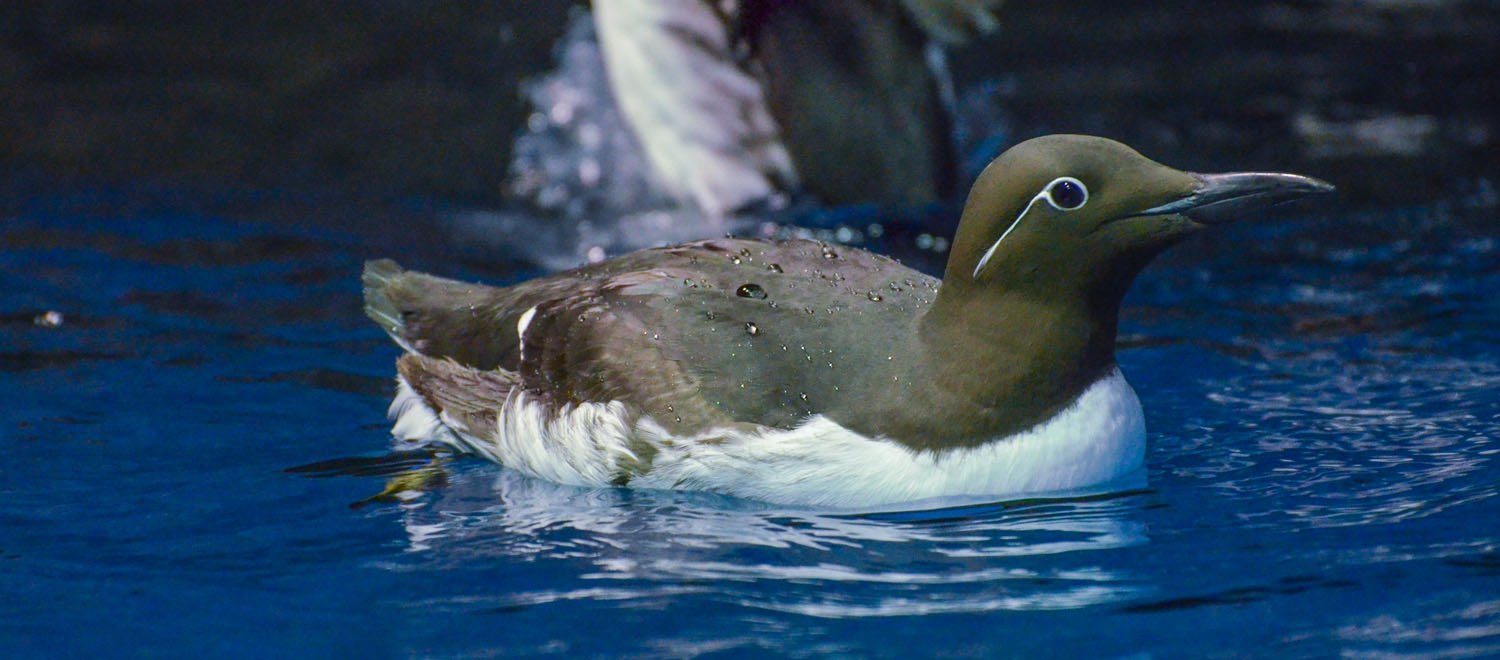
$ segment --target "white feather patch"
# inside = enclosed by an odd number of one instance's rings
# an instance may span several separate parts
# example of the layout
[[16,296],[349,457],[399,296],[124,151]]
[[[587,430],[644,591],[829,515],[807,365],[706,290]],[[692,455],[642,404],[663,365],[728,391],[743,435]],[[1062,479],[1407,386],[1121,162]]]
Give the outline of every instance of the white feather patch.
[[525,356],[525,333],[537,310],[537,306],[532,306],[523,313],[519,318],[517,324],[518,348],[519,358],[524,360]]
[[458,446],[460,443],[457,436],[446,426],[436,413],[408,383],[403,376],[397,376],[397,392],[388,410],[388,418],[395,421],[391,433],[397,440],[422,443],[438,442]]
[[[649,470],[630,479],[635,487],[704,490],[784,504],[847,507],[900,503],[945,496],[1010,496],[1076,489],[1117,480],[1139,469],[1144,461],[1145,422],[1138,399],[1118,369],[1094,384],[1058,416],[1030,430],[976,447],[921,453],[889,440],[863,437],[818,414],[795,429],[748,432],[722,428],[691,437],[677,437],[649,418],[632,416],[621,402],[589,403],[566,407],[554,414],[519,391],[511,395],[501,408],[495,437],[479,438],[445,428],[430,437],[534,476],[566,484],[604,487],[639,460],[629,447],[649,444],[655,451]],[[424,404],[425,417],[414,407],[401,407],[396,429],[430,429],[437,418]],[[393,412],[409,389],[404,382]]]

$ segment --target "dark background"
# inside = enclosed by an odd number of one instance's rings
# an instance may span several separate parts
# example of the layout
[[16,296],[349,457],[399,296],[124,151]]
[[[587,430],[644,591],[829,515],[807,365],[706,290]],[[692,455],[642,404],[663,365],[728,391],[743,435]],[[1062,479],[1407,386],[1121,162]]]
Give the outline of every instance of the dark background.
[[[441,0],[432,2],[325,0],[255,2],[42,0],[3,4],[0,25],[0,177],[65,185],[146,181],[259,189],[312,190],[380,199],[427,198],[474,205],[500,203],[512,144],[528,111],[519,94],[524,81],[547,70],[574,4],[560,0]],[[1001,6],[1001,31],[951,54],[960,92],[983,89],[1013,123],[1014,140],[1045,132],[1087,132],[1123,139],[1153,158],[1195,170],[1277,168],[1322,176],[1339,184],[1348,203],[1405,204],[1492,189],[1499,170],[1500,2],[1122,2],[1013,0]]]

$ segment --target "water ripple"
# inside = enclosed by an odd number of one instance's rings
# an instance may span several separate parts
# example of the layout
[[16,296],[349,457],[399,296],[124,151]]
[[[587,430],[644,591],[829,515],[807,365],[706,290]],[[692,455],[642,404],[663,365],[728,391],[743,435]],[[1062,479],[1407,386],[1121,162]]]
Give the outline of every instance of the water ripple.
[[[393,571],[429,571],[496,558],[565,561],[578,566],[572,578],[580,585],[603,581],[621,585],[610,597],[636,589],[647,595],[658,585],[712,585],[716,599],[749,607],[823,617],[868,617],[930,613],[1073,608],[1130,598],[1145,589],[1135,577],[1115,569],[1105,569],[1089,559],[1100,551],[1145,544],[1145,526],[1132,518],[1138,513],[1142,495],[963,507],[888,520],[880,514],[854,515],[783,509],[697,493],[580,489],[535,480],[501,468],[466,465],[444,488],[401,505],[401,513],[408,536],[408,557],[386,565]],[[566,592],[590,598],[592,586]]]

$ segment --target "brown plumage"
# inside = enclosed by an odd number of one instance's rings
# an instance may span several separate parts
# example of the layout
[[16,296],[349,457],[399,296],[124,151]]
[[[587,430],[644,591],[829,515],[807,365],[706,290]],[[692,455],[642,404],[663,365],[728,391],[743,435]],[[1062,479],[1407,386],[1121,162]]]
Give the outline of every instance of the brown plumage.
[[[1130,282],[1154,255],[1205,224],[1200,210],[1242,209],[1332,189],[1304,176],[1273,174],[1197,175],[1162,166],[1113,141],[1081,136],[1049,136],[1015,146],[985,170],[971,192],[942,282],[863,250],[811,241],[709,240],[633,253],[605,262],[503,288],[462,283],[403,270],[392,261],[369,262],[364,274],[367,313],[411,353],[398,362],[402,378],[445,423],[483,442],[505,434],[497,418],[516,394],[544,405],[550,416],[588,404],[619,406],[627,426],[646,418],[677,438],[713,438],[717,429],[790,430],[817,416],[863,438],[888,440],[918,453],[987,446],[1044,424],[1115,371],[1114,343],[1119,304]],[[661,446],[642,441],[627,448],[643,472]]]

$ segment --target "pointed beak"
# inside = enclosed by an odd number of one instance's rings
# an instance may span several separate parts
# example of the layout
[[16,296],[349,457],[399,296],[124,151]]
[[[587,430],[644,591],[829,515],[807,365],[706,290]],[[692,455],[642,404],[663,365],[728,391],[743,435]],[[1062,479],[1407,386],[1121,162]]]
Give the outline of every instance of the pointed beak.
[[1245,213],[1305,198],[1334,192],[1334,186],[1318,179],[1293,174],[1273,173],[1229,173],[1225,174],[1191,174],[1197,183],[1187,196],[1140,212],[1135,215],[1152,215],[1179,214],[1204,224],[1216,224],[1230,220]]

